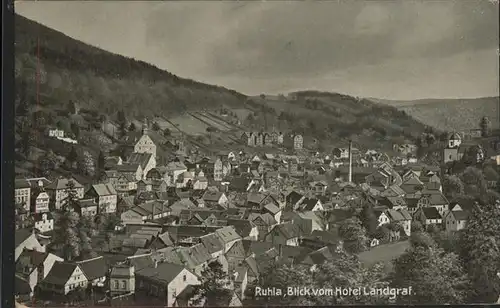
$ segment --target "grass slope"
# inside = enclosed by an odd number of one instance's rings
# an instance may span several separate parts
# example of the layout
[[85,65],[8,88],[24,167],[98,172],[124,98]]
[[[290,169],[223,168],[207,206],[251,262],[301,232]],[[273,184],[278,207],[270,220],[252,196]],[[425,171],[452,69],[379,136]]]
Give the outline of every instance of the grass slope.
[[499,97],[482,97],[484,98],[462,99],[429,99],[409,101],[398,101],[375,99],[371,99],[377,102],[395,107],[406,112],[410,115],[428,125],[439,129],[451,131],[454,130],[465,130],[478,128],[480,119],[484,116],[488,116],[490,119],[494,128],[500,126],[499,115],[499,111],[500,101]]

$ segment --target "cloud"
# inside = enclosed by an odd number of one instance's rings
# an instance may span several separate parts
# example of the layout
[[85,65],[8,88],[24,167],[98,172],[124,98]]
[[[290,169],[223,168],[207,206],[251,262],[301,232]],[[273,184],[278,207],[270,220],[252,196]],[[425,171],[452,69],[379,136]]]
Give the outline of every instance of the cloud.
[[[498,6],[485,1],[355,1],[339,0],[335,1],[266,1],[228,2],[224,1],[170,2],[23,2],[15,5],[19,13],[63,32],[71,36],[108,50],[150,62],[181,76],[230,87],[250,94],[316,87],[343,92],[355,91],[362,96],[390,96],[390,92],[399,91],[395,96],[420,95],[448,96],[453,93],[449,88],[454,85],[460,95],[475,94],[482,90],[486,96],[499,89],[484,61],[489,61],[489,67],[498,67],[498,57],[491,56],[480,58],[498,48]],[[436,78],[435,67],[441,68],[443,76],[449,75],[441,91],[427,81]],[[468,69],[459,74],[452,70],[464,66]],[[469,55],[465,65],[463,55]],[[395,89],[394,82],[401,88]]]

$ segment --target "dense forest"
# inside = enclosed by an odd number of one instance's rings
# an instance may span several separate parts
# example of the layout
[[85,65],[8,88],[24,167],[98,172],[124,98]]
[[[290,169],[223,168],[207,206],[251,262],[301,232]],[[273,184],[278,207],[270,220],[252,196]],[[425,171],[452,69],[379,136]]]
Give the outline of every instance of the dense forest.
[[[24,80],[29,102],[36,103],[36,85],[39,80],[40,105],[65,104],[69,101],[73,101],[83,107],[94,109],[107,115],[122,109],[130,116],[141,117],[160,113],[165,114],[179,112],[192,108],[213,108],[221,105],[240,106],[245,96],[234,91],[181,78],[147,63],[108,52],[73,39],[63,34],[20,16],[16,14],[16,51],[15,56],[16,78],[18,87]],[[37,65],[39,65],[39,79],[37,75]]]

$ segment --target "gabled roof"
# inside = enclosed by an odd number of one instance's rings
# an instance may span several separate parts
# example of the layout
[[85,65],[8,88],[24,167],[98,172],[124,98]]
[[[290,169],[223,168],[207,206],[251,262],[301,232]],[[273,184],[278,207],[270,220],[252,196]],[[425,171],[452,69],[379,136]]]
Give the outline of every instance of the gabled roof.
[[116,171],[119,173],[133,173],[137,172],[138,168],[141,167],[140,164],[138,164],[124,163],[124,164],[116,166]]
[[320,202],[319,199],[315,198],[306,198],[301,202],[300,209],[303,211],[309,211],[313,210],[313,209],[318,202]]
[[156,281],[162,283],[166,285],[170,283],[174,279],[185,269],[185,267],[177,264],[169,263],[163,262],[165,263],[159,263],[156,268],[154,267],[146,267],[136,271],[136,276],[142,276]]
[[445,196],[438,190],[436,191],[426,191],[430,193],[428,193],[423,195],[422,197],[424,197],[428,198],[430,206],[431,205],[448,205],[449,203]]
[[205,201],[218,202],[224,193],[222,192],[213,191],[207,190],[204,194],[202,198]]
[[457,221],[467,221],[469,216],[469,213],[467,211],[463,211],[463,210],[461,211],[452,211],[451,213]]
[[85,187],[84,186],[74,179],[63,178],[59,178],[57,179],[48,185],[47,184],[46,189],[57,190],[63,190],[68,189],[68,183],[72,180],[75,186],[75,189],[81,188]]
[[274,215],[280,212],[282,210],[279,207],[272,203],[270,203],[264,206],[265,211],[266,210],[273,215]]
[[96,193],[100,196],[104,196],[115,195],[117,194],[115,189],[114,188],[111,184],[107,183],[108,184],[96,184],[92,185],[92,189],[94,189]]
[[99,256],[99,257],[91,259],[78,262],[77,263],[80,267],[83,273],[84,273],[88,280],[93,280],[98,278],[105,277],[108,269],[105,259],[101,256]]
[[29,265],[34,266],[32,267],[37,267],[43,264],[43,263],[49,254],[49,253],[44,252],[40,252],[36,250],[32,249],[24,249],[19,257],[17,262],[23,262],[23,260],[29,260]]
[[136,164],[140,165],[143,170],[152,158],[152,154],[150,153],[141,153],[133,152],[129,157],[127,161],[128,164]]
[[224,244],[220,238],[214,233],[210,233],[199,238],[201,242],[209,252],[209,253],[213,253],[218,252],[224,250]]
[[425,208],[421,208],[424,215],[426,219],[440,219],[442,218],[440,214],[436,208],[434,207],[423,207]]
[[15,179],[15,189],[21,189],[30,188],[31,186],[29,181],[25,179]]
[[15,231],[15,247],[17,247],[21,244],[27,239],[34,234],[31,231],[27,229],[20,229]]
[[226,244],[232,241],[239,240],[241,239],[241,236],[238,234],[233,226],[226,226],[215,231],[215,233],[220,239],[224,244]]
[[250,213],[248,219],[249,220],[253,222],[254,222],[258,219],[260,219],[266,223],[269,226],[273,225],[277,223],[274,217],[269,213],[260,214],[258,213]]
[[166,169],[169,171],[174,171],[187,170],[187,168],[185,164],[181,162],[175,161],[174,161],[167,164]]
[[255,225],[254,223],[248,220],[242,219],[227,219],[227,224],[228,226],[232,226],[235,230],[241,237],[245,237],[248,236],[252,229]]
[[65,262],[56,261],[52,267],[50,271],[44,280],[45,283],[49,283],[57,285],[62,285],[66,284],[71,276],[78,266],[77,264]]
[[296,238],[300,236],[300,231],[297,225],[296,225],[292,223],[286,223],[282,224],[279,224],[273,227],[269,234],[273,234],[273,236],[276,230],[286,238],[284,239],[289,239]]

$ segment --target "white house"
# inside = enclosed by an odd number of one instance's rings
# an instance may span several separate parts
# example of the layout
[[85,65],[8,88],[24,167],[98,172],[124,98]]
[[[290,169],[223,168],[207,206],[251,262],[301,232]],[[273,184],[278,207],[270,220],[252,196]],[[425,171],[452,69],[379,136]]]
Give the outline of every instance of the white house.
[[445,223],[445,227],[447,232],[454,232],[459,231],[465,228],[468,220],[469,214],[468,212],[461,210],[450,210],[446,215],[444,219]]
[[94,184],[87,192],[85,198],[93,198],[97,201],[99,213],[115,213],[117,204],[117,193],[114,187],[110,184]]
[[47,291],[65,295],[74,290],[80,288],[85,289],[88,285],[88,280],[78,264],[56,261],[47,276],[40,284],[40,289]]
[[39,230],[42,233],[48,232],[53,230],[54,228],[54,218],[53,218],[51,213],[41,213],[39,214],[34,214],[33,216],[35,224],[35,229]]
[[135,276],[136,284],[136,291],[141,290],[152,296],[166,298],[165,305],[169,307],[173,306],[176,298],[188,285],[200,285],[200,280],[194,273],[183,266],[171,263],[160,263],[156,262],[154,266],[136,270]]

